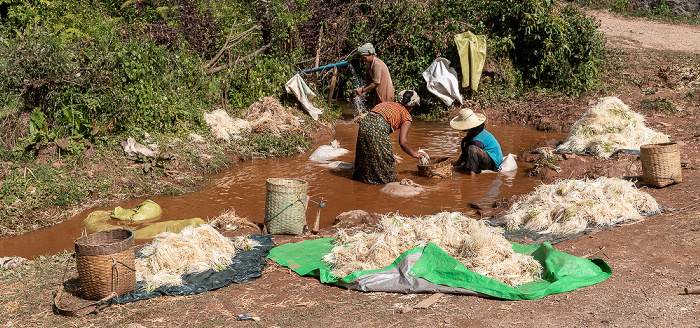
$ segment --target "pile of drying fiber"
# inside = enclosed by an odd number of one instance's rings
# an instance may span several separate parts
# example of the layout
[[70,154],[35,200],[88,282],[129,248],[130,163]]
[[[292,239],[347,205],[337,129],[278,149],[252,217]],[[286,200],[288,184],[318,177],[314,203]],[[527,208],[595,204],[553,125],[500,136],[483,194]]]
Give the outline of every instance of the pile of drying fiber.
[[219,233],[211,225],[203,224],[197,227],[187,227],[177,234],[169,232],[164,232],[157,235],[152,242],[141,249],[141,255],[136,260],[136,280],[145,282],[147,291],[152,291],[161,286],[179,286],[183,284],[182,275],[190,273],[200,273],[210,269],[220,271],[232,264],[232,259],[236,253],[236,249],[249,250],[258,243],[243,236],[239,237],[233,242]]
[[264,97],[259,101],[252,104],[244,114],[245,119],[249,122],[253,131],[257,133],[271,133],[277,136],[287,133],[295,133],[301,130],[301,120],[287,109],[282,106],[278,100],[273,97]]
[[561,151],[570,150],[576,152],[588,152],[602,158],[608,158],[618,149],[626,149],[639,150],[641,145],[648,144],[669,142],[669,136],[646,127],[644,116],[632,111],[619,99],[615,97],[607,97],[599,100],[597,104],[589,109],[572,127],[568,137],[564,143],[556,148]]
[[239,118],[235,119],[231,118],[225,110],[221,109],[217,109],[209,113],[204,113],[204,118],[206,122],[210,127],[214,136],[218,140],[223,140],[229,143],[232,136],[235,138],[239,136],[242,132],[250,132],[252,129],[250,123],[247,121]]
[[397,215],[385,215],[380,222],[377,232],[369,233],[360,232],[352,236],[347,235],[344,231],[339,231],[334,237],[335,246],[331,252],[324,256],[324,261],[331,263],[331,273],[341,278],[358,271],[379,269],[390,265],[404,252],[416,247],[425,246],[428,242],[432,242],[457,259],[472,271],[492,278],[510,286],[516,286],[540,279],[541,265],[533,257],[514,252],[511,244],[503,237],[501,229],[488,226],[481,222],[462,215],[458,212],[444,212],[433,215],[407,218]]
[[235,210],[231,209],[224,212],[207,223],[216,228],[224,230],[235,230],[247,227],[259,229],[258,225],[251,221],[246,218],[240,217],[235,214]]
[[561,180],[553,184],[539,186],[523,201],[515,203],[505,216],[508,230],[516,230],[522,227],[543,233],[560,234],[574,234],[582,231],[589,227],[595,227],[608,226],[631,220],[641,220],[644,216],[659,213],[659,206],[655,199],[647,193],[637,189],[632,182],[616,178],[601,177],[594,180],[577,180],[571,179]]

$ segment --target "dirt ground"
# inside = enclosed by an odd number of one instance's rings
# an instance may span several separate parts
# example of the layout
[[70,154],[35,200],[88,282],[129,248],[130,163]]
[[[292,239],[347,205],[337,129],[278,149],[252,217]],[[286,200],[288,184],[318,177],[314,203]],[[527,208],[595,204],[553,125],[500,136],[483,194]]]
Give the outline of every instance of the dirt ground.
[[[453,295],[445,295],[428,309],[417,309],[401,314],[400,308],[414,305],[431,295],[356,292],[321,284],[316,278],[302,277],[270,260],[260,279],[192,296],[180,297],[165,297],[110,307],[99,314],[76,318],[54,316],[49,302],[55,286],[42,291],[35,300],[19,300],[1,305],[4,326],[53,326],[74,327],[97,326],[142,327],[298,327],[319,326],[342,327],[405,327],[466,326],[507,327],[522,326],[559,327],[700,327],[700,295],[684,295],[683,287],[700,286],[700,200],[698,182],[700,175],[700,123],[697,118],[700,108],[700,92],[690,93],[683,81],[658,77],[669,65],[660,54],[645,49],[672,49],[700,53],[700,27],[664,25],[664,33],[652,33],[659,24],[645,20],[632,20],[617,18],[607,13],[596,13],[602,20],[601,30],[608,34],[608,47],[619,55],[622,61],[640,60],[645,64],[631,66],[629,82],[612,93],[634,109],[646,99],[667,98],[683,111],[678,113],[644,112],[650,126],[669,135],[681,145],[682,183],[662,188],[645,188],[661,204],[678,210],[653,216],[641,222],[606,230],[556,244],[555,249],[578,256],[603,259],[612,268],[612,276],[602,283],[533,301],[512,301]],[[518,122],[544,129],[566,131],[597,99],[593,96],[585,96],[574,100],[554,99],[522,102],[509,108],[483,108],[488,115],[510,123]],[[550,182],[557,178],[609,176],[639,176],[642,170],[636,157],[622,154],[606,160],[574,155],[558,163],[561,173],[546,169],[536,176],[544,182]],[[508,200],[497,202],[495,208],[478,212],[484,219],[497,215],[507,209]],[[236,321],[236,315],[251,312],[260,317],[261,321]],[[296,242],[310,237],[278,236],[275,243]],[[18,308],[35,306],[30,314],[16,315]],[[677,32],[685,36],[679,39],[666,37]],[[326,229],[318,237],[329,236],[334,230]],[[652,77],[637,83],[634,77]],[[696,67],[700,67],[700,56],[695,56]],[[20,287],[24,279],[17,279]]]

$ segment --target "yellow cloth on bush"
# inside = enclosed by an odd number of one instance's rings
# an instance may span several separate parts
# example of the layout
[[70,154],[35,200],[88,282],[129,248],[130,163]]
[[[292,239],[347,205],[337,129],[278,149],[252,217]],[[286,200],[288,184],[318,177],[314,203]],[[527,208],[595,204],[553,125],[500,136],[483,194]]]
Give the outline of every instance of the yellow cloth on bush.
[[476,93],[478,86],[485,62],[486,54],[486,35],[475,35],[469,31],[464,33],[455,35],[454,39],[459,53],[462,70],[462,87],[465,88],[470,87]]

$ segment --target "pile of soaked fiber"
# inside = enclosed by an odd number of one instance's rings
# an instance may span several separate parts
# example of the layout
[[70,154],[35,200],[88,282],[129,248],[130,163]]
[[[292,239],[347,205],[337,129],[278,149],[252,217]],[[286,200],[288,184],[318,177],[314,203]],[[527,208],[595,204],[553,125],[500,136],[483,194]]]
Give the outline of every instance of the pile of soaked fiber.
[[227,142],[230,142],[232,136],[236,137],[243,132],[250,132],[252,129],[249,122],[239,118],[235,119],[231,118],[225,110],[221,109],[217,109],[210,113],[206,113],[203,115],[206,122],[210,127],[214,136],[218,140],[223,140]]
[[246,218],[240,217],[236,214],[234,209],[230,209],[222,213],[207,223],[216,228],[224,230],[235,230],[246,227],[259,228],[258,225],[251,221]]
[[278,100],[273,97],[265,97],[252,104],[244,114],[245,119],[249,122],[253,132],[260,133],[271,133],[277,136],[281,136],[285,133],[295,133],[300,131],[302,122],[298,117],[294,115],[287,109],[282,106]]
[[404,252],[416,247],[426,246],[428,242],[432,242],[460,261],[470,270],[494,279],[510,286],[516,286],[540,279],[542,267],[533,257],[514,252],[511,244],[503,237],[501,229],[488,226],[482,222],[465,216],[458,212],[444,212],[436,214],[418,217],[404,217],[397,215],[384,215],[378,227],[378,231],[373,233],[361,232],[351,236],[340,230],[334,237],[335,246],[332,251],[324,256],[324,261],[331,263],[331,273],[339,277],[344,277],[356,271],[378,269],[388,266]]
[[161,286],[179,286],[183,284],[182,275],[190,273],[198,273],[210,270],[220,271],[231,265],[237,249],[247,250],[256,246],[257,242],[251,240],[244,236],[240,237],[234,242],[220,234],[211,225],[203,224],[197,227],[187,227],[179,233],[164,232],[156,235],[152,243],[148,244],[141,249],[141,255],[136,260],[136,280],[145,282],[147,291],[151,291]]
[[648,144],[669,142],[669,136],[646,127],[644,116],[632,111],[619,99],[615,97],[600,98],[598,103],[589,109],[572,127],[568,137],[563,144],[557,147],[557,150],[570,150],[576,152],[588,152],[603,158],[608,158],[618,149],[626,149],[639,150],[641,145]]
[[644,216],[659,213],[659,206],[655,199],[647,193],[637,189],[632,182],[616,178],[601,177],[594,180],[578,180],[572,179],[562,180],[552,184],[539,186],[523,201],[513,204],[505,216],[508,230],[515,230],[521,227],[544,233],[561,234],[574,234],[582,231],[589,227],[609,226],[626,221],[643,219]]

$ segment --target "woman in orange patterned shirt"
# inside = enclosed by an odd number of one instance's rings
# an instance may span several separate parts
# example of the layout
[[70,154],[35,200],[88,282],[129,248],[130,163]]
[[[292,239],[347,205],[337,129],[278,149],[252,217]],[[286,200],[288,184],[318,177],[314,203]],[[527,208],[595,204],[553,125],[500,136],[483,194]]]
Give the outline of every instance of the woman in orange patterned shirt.
[[396,130],[400,130],[399,135],[399,143],[403,151],[416,159],[420,159],[421,154],[412,150],[408,142],[408,132],[412,123],[412,119],[409,111],[415,106],[419,105],[419,98],[416,92],[411,90],[404,90],[399,93],[399,103],[393,102],[383,102],[377,105],[364,117],[360,123],[357,140],[355,162],[353,174],[353,179],[369,184],[385,184],[391,182],[398,181],[395,169],[395,159],[390,134]]

